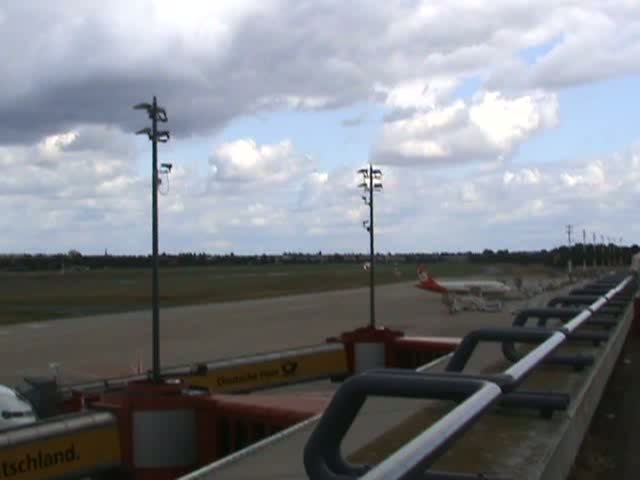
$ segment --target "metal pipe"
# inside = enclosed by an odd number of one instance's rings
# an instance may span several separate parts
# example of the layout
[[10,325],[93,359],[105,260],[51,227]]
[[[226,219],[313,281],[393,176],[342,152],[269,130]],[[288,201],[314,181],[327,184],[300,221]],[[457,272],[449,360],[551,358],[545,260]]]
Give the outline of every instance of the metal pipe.
[[496,384],[486,383],[480,389],[421,434],[416,437],[382,463],[372,469],[361,478],[361,480],[382,480],[394,478],[410,479],[415,478],[421,478],[428,467],[452,442],[472,425],[476,418],[489,408],[498,398],[502,392]]
[[459,372],[463,370],[475,349],[480,341],[506,342],[511,341],[518,341],[530,343],[539,342],[543,342],[554,333],[552,330],[537,328],[494,328],[496,327],[477,330],[470,332],[465,336],[446,367],[446,371],[451,372]]
[[551,353],[563,343],[565,339],[565,334],[558,332],[554,332],[549,338],[504,372],[505,374],[510,375],[518,382],[522,381],[529,373]]
[[[463,424],[470,411],[474,419],[479,412],[473,400],[475,394],[487,386],[494,390],[496,399],[502,390],[494,383],[482,379],[435,376],[408,371],[404,373],[397,371],[390,373],[377,371],[358,375],[347,380],[336,392],[316,428],[308,439],[304,452],[304,465],[308,476],[313,479],[340,480],[357,477],[365,473],[369,468],[365,465],[352,465],[343,458],[340,446],[368,396],[454,400],[458,400],[463,396],[468,399],[453,410],[461,414],[457,420],[462,424],[455,426],[456,419],[455,415],[448,415],[445,423],[435,423],[452,429],[450,436],[436,435],[438,446],[442,447],[453,441],[456,433],[469,427]],[[488,407],[491,402],[482,405]],[[434,455],[441,451],[434,450]]]
[[[588,310],[585,310],[565,324],[564,327],[567,331],[572,332],[584,323],[588,318],[592,316],[592,311]],[[600,301],[593,303],[599,303]]]

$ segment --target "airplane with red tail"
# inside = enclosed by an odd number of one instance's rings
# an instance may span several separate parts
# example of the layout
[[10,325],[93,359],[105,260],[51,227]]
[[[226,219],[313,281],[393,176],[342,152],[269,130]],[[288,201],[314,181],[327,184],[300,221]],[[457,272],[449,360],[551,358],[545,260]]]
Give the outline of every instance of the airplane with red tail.
[[419,265],[417,271],[419,282],[415,287],[425,290],[443,294],[453,294],[474,295],[498,297],[506,294],[512,290],[508,285],[496,280],[471,280],[439,281],[435,279],[427,269],[425,265]]

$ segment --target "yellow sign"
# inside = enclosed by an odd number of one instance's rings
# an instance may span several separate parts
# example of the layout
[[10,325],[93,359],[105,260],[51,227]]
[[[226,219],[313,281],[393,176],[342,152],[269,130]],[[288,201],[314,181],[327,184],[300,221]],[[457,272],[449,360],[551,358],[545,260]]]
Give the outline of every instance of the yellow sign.
[[65,436],[53,437],[0,450],[0,479],[36,480],[56,478],[76,472],[90,472],[94,467],[112,465],[116,466],[120,464],[120,445],[117,425],[113,425],[95,429],[75,432]]
[[344,350],[296,355],[285,359],[260,362],[212,370],[201,375],[191,375],[184,378],[184,382],[188,385],[208,388],[210,391],[223,392],[238,391],[310,379],[342,374],[347,371],[347,360]]

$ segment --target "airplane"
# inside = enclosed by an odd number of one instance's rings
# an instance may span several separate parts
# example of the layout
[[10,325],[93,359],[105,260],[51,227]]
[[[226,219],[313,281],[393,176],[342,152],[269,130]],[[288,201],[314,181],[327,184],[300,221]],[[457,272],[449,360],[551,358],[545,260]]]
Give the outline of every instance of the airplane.
[[0,431],[36,422],[37,418],[32,405],[18,392],[4,385],[0,385]]
[[494,280],[469,280],[447,281],[436,281],[424,265],[418,265],[417,272],[420,282],[415,286],[421,289],[443,294],[451,294],[472,295],[498,297],[503,296],[512,290],[509,286],[501,282]]

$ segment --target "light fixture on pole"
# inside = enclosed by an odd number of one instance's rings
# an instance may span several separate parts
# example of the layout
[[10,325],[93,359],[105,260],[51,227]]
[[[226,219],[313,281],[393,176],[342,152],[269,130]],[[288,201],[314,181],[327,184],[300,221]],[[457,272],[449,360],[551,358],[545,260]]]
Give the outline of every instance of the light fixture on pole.
[[369,264],[370,284],[370,328],[375,328],[375,293],[374,289],[375,285],[375,262],[374,239],[374,192],[378,192],[382,190],[382,172],[378,169],[374,169],[370,163],[368,168],[363,168],[356,172],[362,176],[362,183],[359,184],[359,188],[363,188],[364,195],[362,197],[363,201],[369,208],[369,221],[363,221],[363,227],[368,231],[370,239],[370,260]]
[[[157,122],[168,122],[168,117],[165,109],[157,105],[156,97],[154,95],[152,103],[141,103],[134,106],[135,110],[145,110],[152,123],[151,128],[147,127],[136,132],[136,134],[146,134],[152,143],[152,312],[152,382],[161,383],[160,366],[159,335],[159,287],[158,264],[158,195],[159,175],[157,157],[157,142],[165,143],[171,138],[168,130],[158,131]],[[170,164],[163,164],[163,172],[168,173],[171,168]]]

